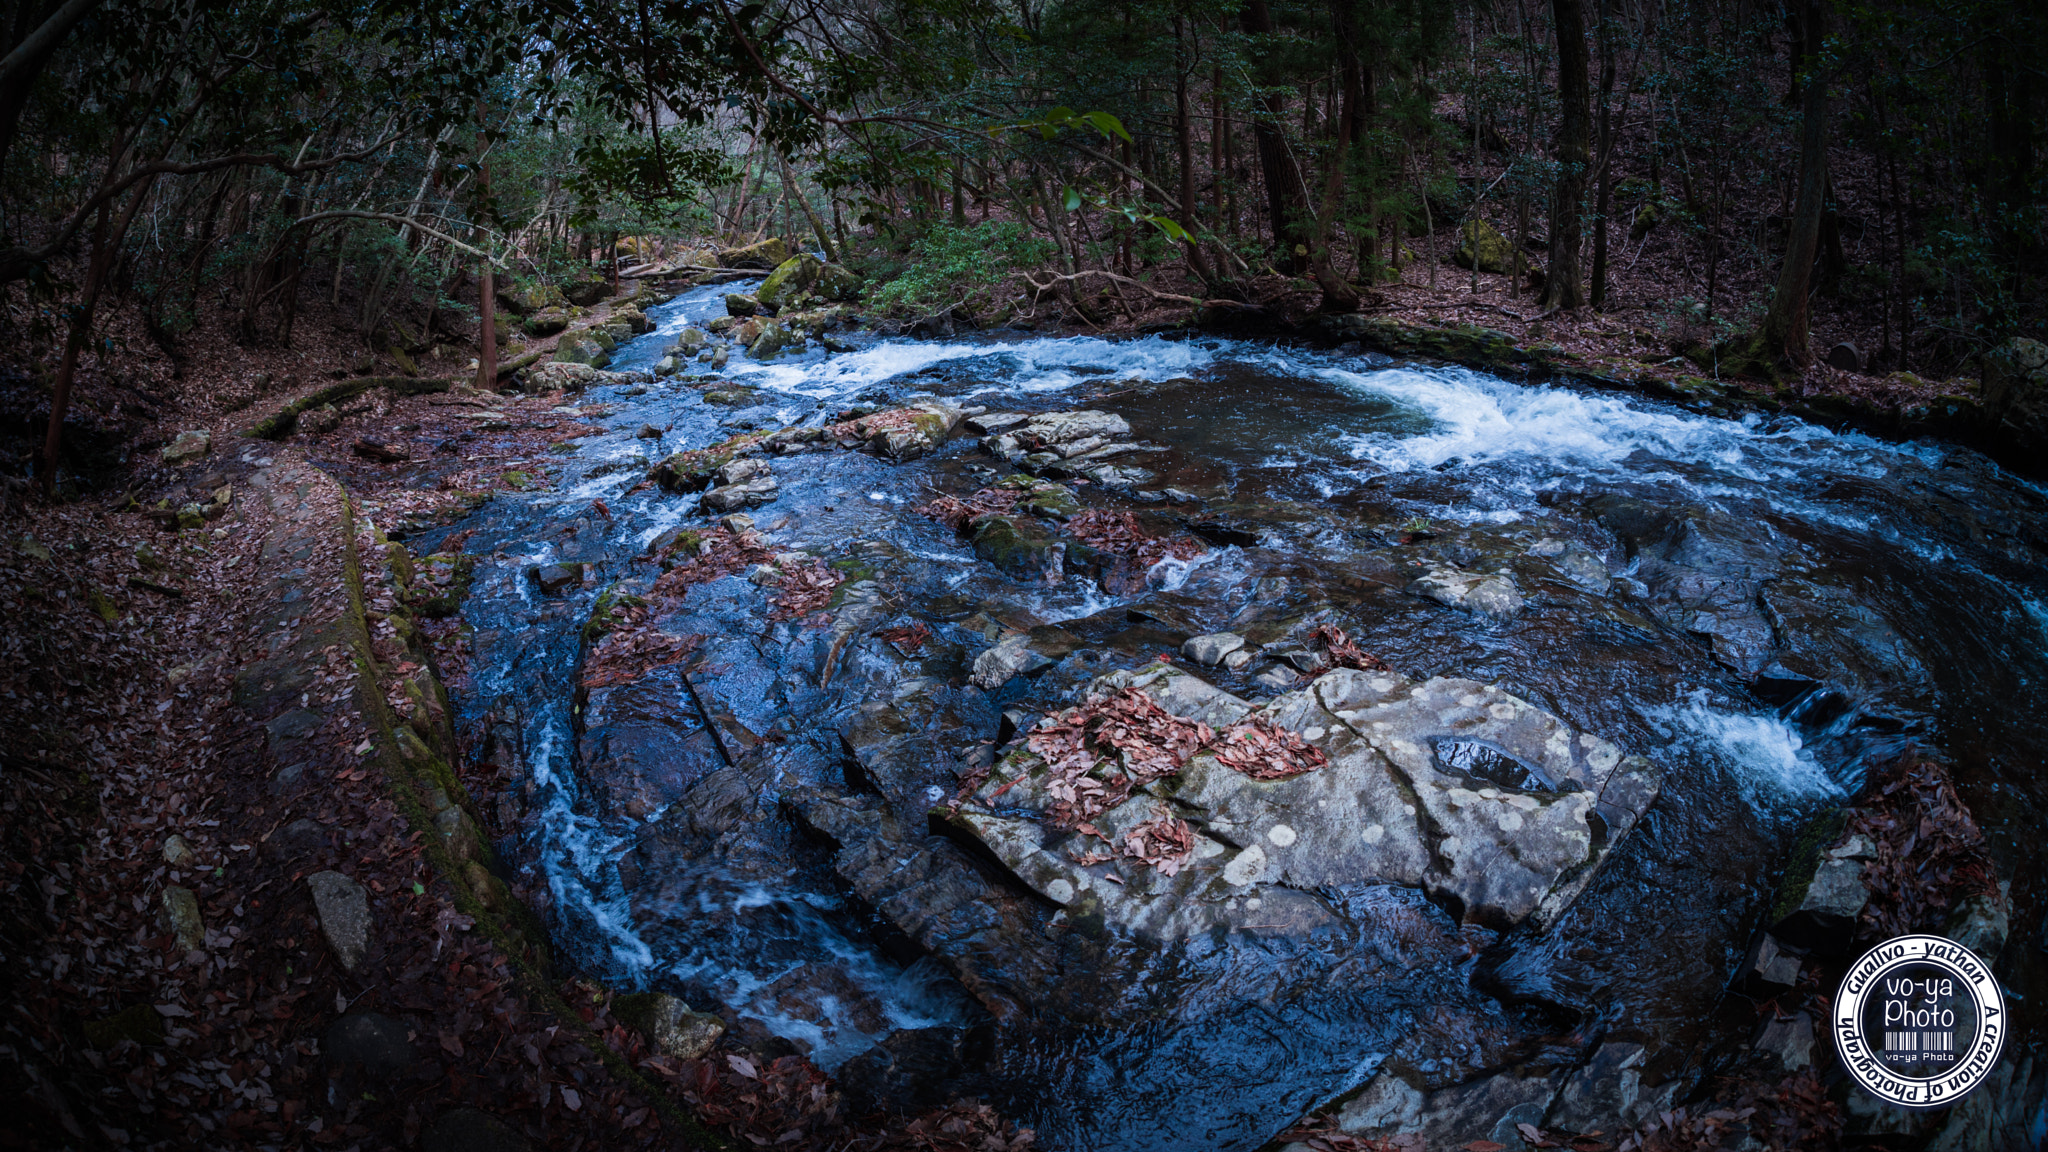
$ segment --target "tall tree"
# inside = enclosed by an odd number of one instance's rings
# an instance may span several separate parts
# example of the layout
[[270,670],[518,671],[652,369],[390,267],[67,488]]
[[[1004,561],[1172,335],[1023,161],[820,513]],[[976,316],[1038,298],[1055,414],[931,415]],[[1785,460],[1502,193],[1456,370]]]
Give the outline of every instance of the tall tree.
[[[1308,237],[1302,234],[1309,203],[1307,186],[1297,159],[1287,144],[1281,124],[1285,111],[1284,98],[1277,89],[1269,89],[1261,99],[1265,114],[1256,118],[1253,125],[1255,142],[1268,199],[1268,211],[1274,240],[1291,272],[1298,274],[1308,267]],[[1274,31],[1271,13],[1265,0],[1249,0],[1241,11],[1241,26],[1250,36],[1268,36]]]
[[1585,304],[1579,265],[1582,232],[1581,217],[1590,161],[1589,65],[1582,0],[1552,0],[1558,51],[1559,85],[1562,113],[1554,154],[1560,168],[1550,198],[1548,269],[1540,306],[1549,309],[1572,309]]
[[1802,15],[1801,91],[1802,121],[1798,194],[1789,242],[1768,311],[1759,334],[1762,355],[1782,359],[1801,370],[1812,363],[1810,344],[1810,299],[1813,267],[1819,243],[1826,188],[1826,140],[1828,113],[1827,78],[1825,60],[1825,0],[1804,0]]

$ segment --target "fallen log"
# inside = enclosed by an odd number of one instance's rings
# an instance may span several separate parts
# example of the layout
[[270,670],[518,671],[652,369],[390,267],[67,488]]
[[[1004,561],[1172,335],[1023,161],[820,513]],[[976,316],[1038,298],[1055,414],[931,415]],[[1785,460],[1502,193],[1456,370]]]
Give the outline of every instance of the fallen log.
[[286,405],[278,412],[254,424],[242,433],[245,437],[281,440],[294,430],[299,416],[307,411],[378,388],[388,389],[400,395],[448,392],[459,381],[448,378],[418,378],[399,376],[379,377],[362,377],[336,382]]

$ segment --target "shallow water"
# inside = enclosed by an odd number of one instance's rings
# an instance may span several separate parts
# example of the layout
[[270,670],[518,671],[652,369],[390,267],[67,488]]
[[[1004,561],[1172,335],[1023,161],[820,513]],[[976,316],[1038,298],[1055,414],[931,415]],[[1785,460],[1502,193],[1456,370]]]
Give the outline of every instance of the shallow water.
[[[2048,805],[2036,768],[2048,748],[2048,497],[1967,451],[1841,435],[1793,420],[1717,420],[1630,398],[1265,344],[1213,340],[1016,338],[871,343],[852,353],[733,363],[721,377],[761,389],[759,403],[736,413],[670,381],[632,398],[609,386],[583,400],[619,403],[546,492],[504,495],[463,524],[482,560],[464,614],[477,630],[469,720],[493,718],[518,730],[528,814],[509,855],[546,880],[559,946],[572,962],[612,982],[665,988],[730,1015],[745,1037],[781,1039],[827,1068],[867,1066],[880,1040],[946,1033],[977,1066],[951,1087],[986,1094],[1057,1148],[1252,1148],[1398,1055],[1441,1084],[1508,1062],[1561,1060],[1598,1035],[1654,1039],[1656,1072],[1702,1071],[1729,1038],[1720,994],[1803,815],[1854,791],[1871,763],[1917,741],[1949,754],[2008,877],[2048,872],[2035,829]],[[1410,677],[1460,676],[1497,684],[1662,766],[1664,794],[1561,923],[1499,938],[1404,890],[1370,886],[1319,894],[1346,926],[1316,935],[1056,953],[1029,1012],[1005,1015],[849,892],[819,838],[790,820],[790,800],[815,788],[886,793],[901,813],[944,797],[977,741],[997,739],[1004,708],[1036,713],[1070,699],[1094,674],[1139,663],[1191,633],[1332,611],[1362,644]],[[1143,461],[1201,508],[1082,490],[1082,501],[1183,520],[1218,545],[1197,562],[1162,565],[1143,592],[1115,597],[1087,580],[1024,586],[978,563],[961,540],[909,510],[934,490],[970,492],[990,459],[963,437],[935,459],[894,466],[852,453],[776,458],[781,497],[753,513],[777,548],[802,548],[874,571],[900,620],[929,621],[934,645],[916,660],[862,642],[822,687],[820,633],[762,619],[762,592],[737,576],[697,588],[673,630],[706,636],[697,659],[595,703],[576,691],[580,627],[599,588],[651,574],[632,559],[669,526],[698,523],[694,497],[631,491],[655,459],[753,427],[819,422],[840,408],[926,395],[1020,411],[1102,406],[1166,449]],[[1499,624],[1387,590],[1361,592],[1355,573],[1444,561],[1516,572],[1530,606]],[[1014,627],[1059,624],[1078,646],[1056,669],[988,697],[962,686],[978,613]],[[924,734],[929,775],[882,787],[850,767],[838,732],[883,700]],[[686,324],[720,313],[721,285],[649,310],[659,329],[621,348],[616,369],[650,366]],[[525,573],[558,558],[594,563],[603,578],[559,600],[541,598]],[[938,840],[906,833],[902,868],[975,867]],[[1564,543],[1592,559],[1577,582],[1532,558]],[[2038,894],[2020,885],[2014,935],[2039,920]],[[2039,991],[2038,962],[2028,958],[2012,978]],[[633,438],[647,422],[669,429],[658,442]]]

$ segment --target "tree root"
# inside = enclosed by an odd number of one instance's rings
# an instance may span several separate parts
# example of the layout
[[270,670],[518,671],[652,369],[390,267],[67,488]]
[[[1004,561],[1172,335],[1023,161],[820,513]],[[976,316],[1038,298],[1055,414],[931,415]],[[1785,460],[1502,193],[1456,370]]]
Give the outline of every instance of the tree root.
[[243,436],[281,441],[295,429],[298,417],[306,411],[358,395],[376,388],[386,388],[400,395],[412,395],[447,392],[459,382],[451,378],[419,378],[400,376],[362,377],[331,384],[284,406],[279,412],[254,424],[243,432]]

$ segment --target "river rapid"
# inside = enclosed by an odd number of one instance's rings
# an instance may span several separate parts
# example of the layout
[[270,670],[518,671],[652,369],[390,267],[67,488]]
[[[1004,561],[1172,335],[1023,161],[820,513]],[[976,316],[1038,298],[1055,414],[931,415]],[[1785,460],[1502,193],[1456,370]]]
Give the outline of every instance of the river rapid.
[[[731,361],[721,405],[681,378],[599,387],[571,403],[616,405],[541,492],[511,493],[411,546],[423,553],[457,529],[480,560],[463,612],[473,631],[472,691],[456,701],[466,722],[515,750],[522,829],[504,853],[544,887],[559,954],[608,984],[672,991],[762,1052],[803,1052],[866,1099],[907,1108],[958,1092],[982,1095],[1056,1149],[1251,1149],[1390,1067],[1431,1091],[1513,1067],[1564,1076],[1611,1040],[1643,1045],[1640,1081],[1682,1094],[1740,1056],[1756,1010],[1727,991],[1803,820],[1853,794],[1873,765],[1920,745],[1948,758],[2014,892],[2007,979],[2028,1051],[2040,1043],[2042,818],[2048,811],[2048,493],[1966,449],[1840,434],[1790,419],[1717,419],[1639,399],[1308,348],[1210,338],[1111,340],[998,333],[942,343],[856,338],[856,351]],[[1089,934],[924,814],[1038,715],[1074,703],[1098,675],[1144,666],[1192,635],[1231,630],[1272,647],[1332,622],[1406,678],[1456,677],[1491,685],[1657,766],[1662,791],[1567,910],[1544,923],[1480,924],[1414,886],[1334,883],[1308,893],[1328,922],[1310,933],[1245,929],[1162,941]],[[584,621],[605,588],[644,589],[659,572],[640,557],[668,529],[706,524],[698,499],[640,483],[666,453],[924,396],[1001,413],[1099,408],[1127,419],[1155,481],[1120,491],[1076,485],[1082,506],[1136,510],[1207,542],[1203,556],[1155,566],[1133,591],[1072,574],[1056,583],[1017,580],[913,507],[937,493],[968,494],[1011,470],[966,434],[908,464],[838,450],[773,459],[778,498],[751,513],[774,550],[808,552],[871,584],[870,624],[835,651],[831,628],[767,617],[768,590],[737,574],[697,587],[663,630],[704,637],[690,661],[599,692],[578,690]],[[648,369],[684,328],[721,314],[722,287],[695,290],[647,311],[658,329],[619,348],[612,370]],[[1467,611],[1409,591],[1411,577],[1435,568],[1503,577],[1523,601],[1509,614]],[[1051,663],[988,692],[968,681],[977,655],[1020,631]],[[1268,661],[1190,670],[1251,701]],[[592,565],[592,579],[546,597],[530,573],[565,560]],[[932,637],[908,656],[871,633],[914,623]]]

